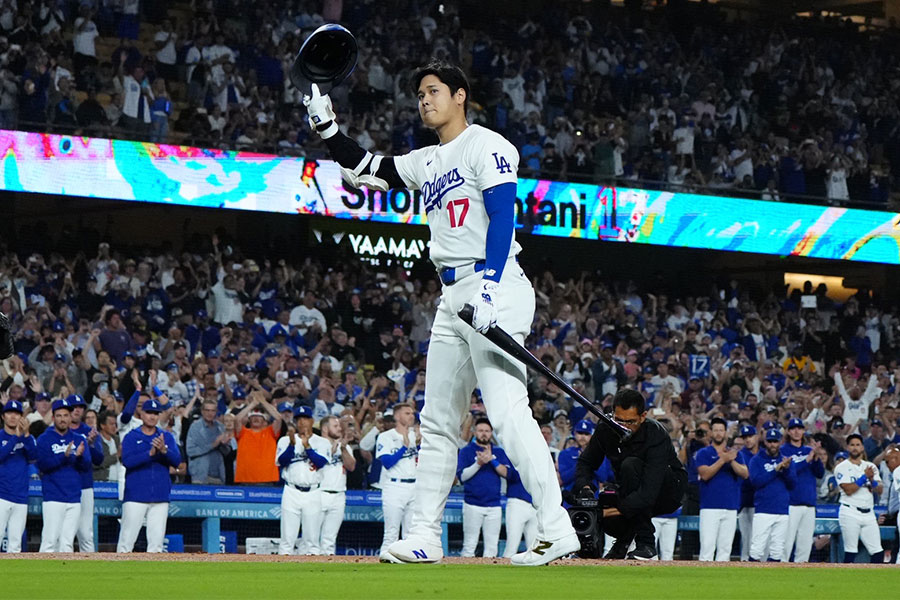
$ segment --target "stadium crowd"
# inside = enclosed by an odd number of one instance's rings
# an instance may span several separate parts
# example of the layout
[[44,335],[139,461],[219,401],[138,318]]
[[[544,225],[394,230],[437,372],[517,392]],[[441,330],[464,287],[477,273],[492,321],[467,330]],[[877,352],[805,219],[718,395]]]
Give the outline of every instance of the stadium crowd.
[[[16,354],[0,364],[0,401],[21,401],[32,434],[39,435],[52,421],[51,402],[75,394],[85,398],[84,422],[103,436],[105,460],[93,468],[96,481],[120,479],[116,430],[152,398],[161,404],[160,424],[182,445],[183,463],[170,469],[175,482],[278,484],[275,440],[295,432],[294,416],[311,414],[315,426],[331,415],[340,424],[327,431],[351,450],[357,467],[347,474],[348,488],[379,487],[381,464],[374,454],[375,435],[395,427],[392,408],[402,402],[423,408],[429,331],[439,295],[437,278],[410,276],[404,269],[376,270],[342,257],[335,247],[327,263],[309,256],[303,263],[256,261],[215,235],[202,246],[183,254],[124,254],[101,242],[95,255],[51,252],[22,257],[10,252],[0,259],[0,308],[12,321]],[[633,282],[611,283],[584,271],[579,278],[559,281],[549,271],[532,274],[539,302],[527,346],[582,394],[609,411],[615,391],[630,386],[645,395],[650,416],[664,424],[698,491],[697,451],[711,443],[711,425],[724,418],[727,446],[738,452],[750,437],[800,427],[825,468],[817,476],[816,502],[834,503],[840,493],[832,470],[845,456],[847,436],[862,435],[867,457],[892,481],[884,452],[900,441],[898,398],[900,313],[863,291],[838,304],[824,288],[758,293],[733,280],[692,296],[639,289]],[[541,375],[529,378],[530,405],[554,456],[570,455],[559,462],[560,484],[571,490],[578,450],[596,419]],[[471,440],[484,408],[477,389],[461,434],[462,446]]]
[[674,23],[665,11],[647,13],[640,24],[620,11],[596,9],[585,3],[558,3],[536,19],[522,14],[477,20],[455,2],[234,0],[184,2],[127,0],[3,0],[0,11],[0,126],[43,131],[69,132],[318,157],[324,154],[317,136],[310,136],[300,97],[285,75],[305,36],[325,22],[344,22],[360,39],[360,63],[349,81],[331,92],[342,124],[366,149],[398,154],[429,143],[431,134],[420,126],[408,80],[411,70],[428,55],[462,63],[471,75],[473,87],[470,120],[500,131],[520,149],[523,175],[557,179],[630,182],[634,185],[756,196],[766,199],[811,198],[887,204],[900,166],[900,122],[897,30],[868,29],[835,19],[728,21],[725,13],[705,5],[685,7],[688,17]]

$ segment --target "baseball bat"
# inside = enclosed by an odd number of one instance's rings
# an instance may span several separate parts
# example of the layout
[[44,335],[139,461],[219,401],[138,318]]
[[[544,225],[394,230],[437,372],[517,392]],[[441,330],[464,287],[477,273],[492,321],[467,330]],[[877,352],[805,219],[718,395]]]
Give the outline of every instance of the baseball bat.
[[[623,441],[631,435],[631,431],[615,421],[603,412],[595,405],[575,390],[556,373],[541,362],[536,356],[523,346],[518,343],[514,338],[500,327],[495,325],[490,328],[484,335],[502,350],[546,377],[589,411],[610,427]],[[466,303],[457,315],[468,325],[472,326],[474,315],[474,307]]]

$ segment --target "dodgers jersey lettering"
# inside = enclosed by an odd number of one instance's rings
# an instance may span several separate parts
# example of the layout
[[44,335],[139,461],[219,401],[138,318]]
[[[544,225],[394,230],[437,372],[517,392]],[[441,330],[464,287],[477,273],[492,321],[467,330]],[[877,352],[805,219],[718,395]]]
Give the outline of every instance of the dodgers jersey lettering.
[[856,492],[851,495],[847,494],[839,484],[855,483],[865,472],[868,467],[872,467],[875,473],[875,480],[880,484],[882,481],[878,469],[873,463],[863,460],[858,465],[853,463],[848,459],[843,461],[835,467],[834,472],[835,478],[840,490],[840,503],[863,509],[870,509],[874,507],[874,500],[873,495],[868,485],[864,487],[860,487]]
[[[398,173],[408,188],[422,190],[422,199],[431,233],[430,257],[437,268],[461,266],[485,259],[485,244],[489,222],[482,191],[506,183],[517,183],[518,150],[499,134],[478,125],[469,125],[459,136],[446,144],[428,146],[394,158],[394,163]],[[513,237],[510,241],[509,257],[517,255],[522,250]]]

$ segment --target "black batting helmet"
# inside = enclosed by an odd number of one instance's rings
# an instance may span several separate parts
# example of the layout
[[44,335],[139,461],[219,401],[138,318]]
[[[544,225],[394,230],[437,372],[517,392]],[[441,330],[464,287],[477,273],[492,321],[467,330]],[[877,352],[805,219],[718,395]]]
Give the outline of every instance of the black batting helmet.
[[356,39],[346,28],[337,24],[326,24],[315,30],[304,42],[290,70],[290,78],[293,85],[306,95],[311,95],[311,84],[317,84],[321,93],[325,94],[348,77],[356,66],[358,51]]

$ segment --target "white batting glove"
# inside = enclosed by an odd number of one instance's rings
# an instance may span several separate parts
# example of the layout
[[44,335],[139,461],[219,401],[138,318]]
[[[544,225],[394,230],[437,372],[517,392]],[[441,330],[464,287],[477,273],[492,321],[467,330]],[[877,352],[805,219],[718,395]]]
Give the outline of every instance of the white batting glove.
[[[303,103],[307,110],[310,127],[320,135],[323,139],[327,139],[336,134],[339,128],[336,122],[336,115],[334,112],[331,99],[328,95],[321,95],[317,84],[311,84],[311,96],[303,95]],[[329,122],[332,124],[320,131],[319,127]]]
[[497,313],[494,302],[499,291],[499,284],[493,281],[484,278],[469,303],[473,306],[474,310],[472,322],[472,327],[481,333],[486,333],[493,326],[497,324]]

